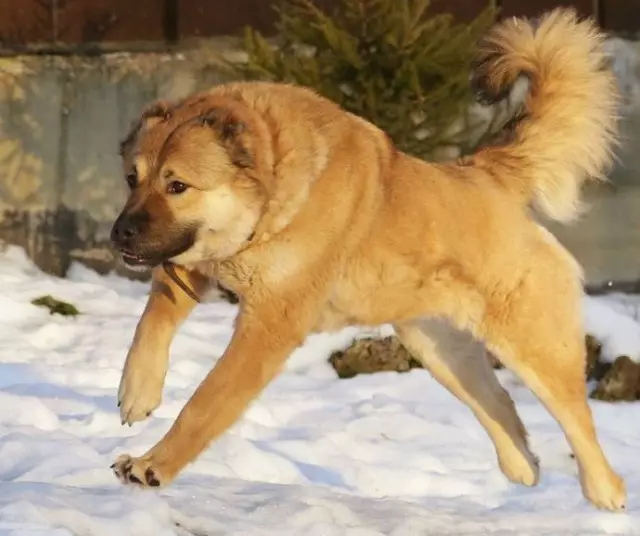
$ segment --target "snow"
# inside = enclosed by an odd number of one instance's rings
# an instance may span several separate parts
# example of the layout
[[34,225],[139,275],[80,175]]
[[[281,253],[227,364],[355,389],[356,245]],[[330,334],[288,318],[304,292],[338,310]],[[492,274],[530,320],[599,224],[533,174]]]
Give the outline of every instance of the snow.
[[[115,399],[121,368],[137,321],[143,309],[148,286],[113,276],[101,276],[75,265],[65,281],[40,273],[17,248],[7,248],[0,256],[0,536],[83,535],[110,536],[228,535],[389,536],[486,534],[499,535],[543,535],[640,534],[640,463],[636,462],[640,441],[640,405],[591,402],[603,447],[615,468],[626,478],[629,491],[628,513],[614,514],[596,510],[582,498],[574,464],[559,427],[528,390],[506,371],[499,372],[530,432],[532,448],[541,457],[542,482],[533,490],[509,483],[499,471],[490,441],[470,412],[420,369],[405,374],[383,373],[339,381],[325,360],[330,352],[367,333],[353,328],[333,335],[314,335],[293,355],[286,370],[249,409],[242,420],[217,441],[166,490],[146,491],[120,486],[108,467],[120,453],[140,454],[160,438],[228,342],[236,309],[227,303],[202,304],[181,329],[172,348],[172,360],[163,403],[152,418],[131,428],[120,425]],[[608,358],[621,351],[640,359],[639,299],[621,295],[610,297],[584,297],[586,327],[602,340]],[[83,314],[75,318],[56,317],[28,302],[46,293],[74,303]]]

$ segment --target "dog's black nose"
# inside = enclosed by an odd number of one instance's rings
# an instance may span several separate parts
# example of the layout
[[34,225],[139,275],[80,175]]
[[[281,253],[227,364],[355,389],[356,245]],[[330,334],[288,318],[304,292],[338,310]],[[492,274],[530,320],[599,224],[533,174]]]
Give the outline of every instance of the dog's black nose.
[[127,241],[131,239],[136,234],[135,229],[131,226],[128,218],[122,215],[117,218],[111,230],[110,238],[113,244],[120,247],[125,246]]
[[136,213],[130,214],[122,213],[117,219],[112,228],[110,237],[112,242],[119,247],[125,247],[129,246],[131,241],[141,232],[148,219],[145,213]]

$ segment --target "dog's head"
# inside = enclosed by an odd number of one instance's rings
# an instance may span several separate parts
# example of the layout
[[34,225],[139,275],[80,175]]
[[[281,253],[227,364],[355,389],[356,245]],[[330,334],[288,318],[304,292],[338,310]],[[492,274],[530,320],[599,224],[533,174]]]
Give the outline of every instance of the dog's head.
[[249,240],[258,222],[267,198],[267,187],[259,156],[254,149],[260,145],[260,119],[251,109],[232,99],[217,99],[204,96],[173,105],[161,102],[153,105],[145,111],[121,145],[125,179],[130,190],[128,201],[112,227],[111,238],[126,264],[133,266],[153,266],[169,260],[181,264],[228,258],[238,252]]

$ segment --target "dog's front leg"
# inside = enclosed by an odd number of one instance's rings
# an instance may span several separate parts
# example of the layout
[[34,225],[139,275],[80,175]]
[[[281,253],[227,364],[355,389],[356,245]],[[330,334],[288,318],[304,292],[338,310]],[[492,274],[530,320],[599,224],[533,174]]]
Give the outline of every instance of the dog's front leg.
[[229,347],[189,400],[166,435],[142,457],[134,458],[127,455],[120,456],[112,467],[120,480],[125,483],[133,483],[144,487],[165,485],[172,481],[187,464],[195,460],[211,441],[221,434],[237,420],[248,406],[277,374],[290,353],[303,342],[312,321],[310,311],[284,304],[276,305],[271,303],[263,306],[243,306]]
[[[188,316],[197,303],[160,267],[156,267],[153,272],[151,291],[143,314],[137,326],[133,342],[127,356],[118,392],[118,404],[123,425],[146,419],[161,402],[165,378],[168,366],[170,345],[179,326]],[[201,296],[209,286],[209,280],[195,273],[176,267],[177,274],[196,296]]]

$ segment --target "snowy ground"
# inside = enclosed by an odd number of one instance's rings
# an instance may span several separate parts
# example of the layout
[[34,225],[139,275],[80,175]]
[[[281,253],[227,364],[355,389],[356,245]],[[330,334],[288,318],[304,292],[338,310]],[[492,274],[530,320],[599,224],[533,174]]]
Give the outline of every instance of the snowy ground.
[[[640,534],[640,404],[592,404],[602,442],[614,466],[625,476],[630,494],[627,514],[603,513],[592,508],[581,496],[574,463],[557,425],[527,390],[505,371],[500,376],[515,399],[543,468],[540,486],[530,490],[508,483],[499,471],[490,442],[469,411],[451,397],[421,369],[400,375],[389,373],[338,381],[325,361],[330,351],[349,343],[355,330],[331,336],[314,336],[292,357],[287,371],[274,382],[234,428],[218,441],[169,488],[156,493],[119,486],[108,466],[122,452],[141,453],[160,438],[229,339],[234,307],[224,304],[202,305],[184,326],[174,344],[164,403],[151,419],[132,428],[120,426],[115,399],[120,372],[133,331],[144,304],[148,286],[114,277],[102,277],[75,266],[68,281],[44,276],[29,263],[19,249],[11,248],[0,254],[0,535],[89,535],[120,536],[211,535],[398,536],[464,534],[521,535]],[[603,340],[610,356],[621,351],[640,358],[640,323],[636,317],[639,301],[622,296],[584,300],[588,328]],[[83,314],[75,319],[53,316],[29,303],[31,299],[49,293],[78,305]]]

